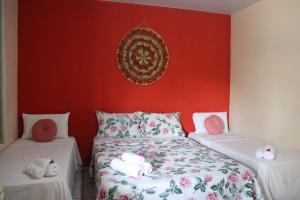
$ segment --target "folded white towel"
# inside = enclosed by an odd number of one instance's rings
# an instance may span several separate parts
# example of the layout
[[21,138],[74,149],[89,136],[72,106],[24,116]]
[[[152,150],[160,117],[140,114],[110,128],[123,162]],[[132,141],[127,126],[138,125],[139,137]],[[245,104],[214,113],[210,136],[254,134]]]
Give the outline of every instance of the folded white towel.
[[140,165],[129,163],[116,158],[111,161],[111,168],[115,170],[123,173],[130,176],[135,177],[139,177],[143,175],[143,167]]
[[47,167],[50,163],[52,160],[47,158],[39,158],[34,161],[34,162],[37,166],[41,167],[44,171],[45,172]]
[[264,157],[264,148],[259,148],[256,152],[256,157],[259,159],[263,159]]
[[275,158],[275,149],[270,145],[268,145],[264,147],[264,151],[263,155],[265,160],[274,160]]
[[274,160],[275,158],[275,150],[271,145],[267,145],[263,147],[258,149],[256,152],[256,157],[259,159],[270,160]]
[[45,173],[45,175],[46,177],[50,177],[59,175],[61,171],[59,170],[61,170],[60,166],[56,163],[50,163],[47,167]]
[[39,179],[43,177],[45,173],[45,170],[42,168],[38,166],[34,163],[29,163],[25,168],[24,172],[30,175],[35,178]]
[[126,152],[122,154],[122,160],[128,163],[136,164],[140,164],[139,165],[145,162],[145,158],[143,156],[135,155],[137,154],[127,153]]
[[140,165],[143,167],[143,175],[147,175],[146,176],[148,175],[152,172],[153,168],[151,164],[152,163],[145,162]]

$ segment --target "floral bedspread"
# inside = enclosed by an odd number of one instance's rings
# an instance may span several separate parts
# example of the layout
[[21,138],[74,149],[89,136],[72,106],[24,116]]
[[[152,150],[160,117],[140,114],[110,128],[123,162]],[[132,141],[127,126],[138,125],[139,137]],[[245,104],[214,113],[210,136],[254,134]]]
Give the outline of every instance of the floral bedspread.
[[[188,138],[182,137],[175,137],[171,138],[147,138],[139,139],[121,138],[123,139],[102,138],[94,140],[92,166],[96,183],[97,195],[98,200],[104,199],[111,200],[119,199],[122,200],[132,199],[137,200],[147,199],[154,200],[158,199],[167,200],[167,199],[174,200],[178,199],[191,200],[215,200],[219,199],[230,200],[263,199],[257,180],[252,171],[243,165]],[[146,161],[151,162],[154,169],[151,175],[138,178],[134,178],[113,170],[110,166],[110,162],[113,158],[120,157],[123,152],[130,152],[135,153],[140,151],[145,151]]]

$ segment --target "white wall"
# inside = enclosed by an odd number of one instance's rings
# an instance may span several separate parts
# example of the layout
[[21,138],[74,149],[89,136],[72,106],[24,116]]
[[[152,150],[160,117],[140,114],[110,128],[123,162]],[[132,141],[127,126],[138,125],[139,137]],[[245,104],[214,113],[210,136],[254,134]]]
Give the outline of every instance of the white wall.
[[17,80],[18,50],[18,44],[17,39],[18,31],[18,0],[2,0],[3,5],[4,17],[4,71],[3,69],[4,75],[3,85],[4,99],[3,105],[4,109],[4,128],[3,126],[4,134],[4,144],[0,144],[0,150],[4,149],[7,146],[16,140],[17,136]]
[[279,144],[300,150],[300,0],[262,0],[232,15],[231,20],[231,43],[232,47],[231,54],[231,85],[230,108],[230,125],[231,131],[260,138],[271,143]]

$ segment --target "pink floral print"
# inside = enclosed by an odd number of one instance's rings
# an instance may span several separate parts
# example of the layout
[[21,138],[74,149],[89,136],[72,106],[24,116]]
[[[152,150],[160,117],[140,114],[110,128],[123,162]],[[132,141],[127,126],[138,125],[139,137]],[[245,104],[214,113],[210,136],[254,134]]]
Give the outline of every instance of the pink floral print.
[[175,168],[171,166],[169,166],[164,169],[168,170],[175,170]]
[[107,171],[102,171],[98,174],[101,176],[106,176],[111,174]]
[[174,177],[171,175],[167,174],[163,176],[168,179],[172,179]]
[[204,180],[207,184],[209,182],[212,181],[213,177],[209,175],[205,175]]
[[217,195],[214,191],[213,193],[209,193],[206,198],[206,200],[217,200]]
[[185,177],[182,177],[180,180],[180,185],[184,187],[191,187],[192,183],[189,178]]
[[101,118],[98,122],[99,126],[102,126],[104,122],[103,118],[102,120]]
[[155,122],[152,121],[149,125],[151,127],[155,127]]
[[[144,128],[146,129],[140,129],[140,132],[143,137],[153,137],[151,136],[160,137],[173,137],[184,136],[184,133],[182,129],[182,126],[179,119],[180,113],[171,113],[167,114],[157,113],[143,113],[139,116],[141,121],[140,126],[146,123],[147,127]],[[178,116],[179,117],[174,117],[174,116]]]
[[162,130],[163,134],[168,134],[168,130],[169,131],[167,128],[163,128]]
[[124,125],[122,125],[121,128],[122,132],[123,131],[127,130],[128,127]]
[[104,189],[100,189],[99,195],[99,199],[101,200],[105,199],[106,195],[106,191]]
[[239,178],[238,178],[237,174],[234,173],[230,173],[228,177],[228,182],[232,184],[235,184],[239,182]]
[[242,195],[238,194],[234,199],[235,200],[243,200],[243,199]]
[[119,198],[119,200],[129,200],[130,198],[126,195],[121,195]]
[[245,170],[242,175],[243,180],[250,181],[251,181],[253,176],[251,172],[249,170]]
[[98,136],[107,136],[124,138],[125,137],[136,137],[140,135],[139,126],[140,121],[139,118],[139,114],[137,113],[109,113],[98,111],[97,110],[96,114],[98,122]]
[[140,125],[139,129],[141,130],[145,130],[146,129],[146,125],[145,124],[141,124],[143,125]]
[[112,128],[111,126],[111,130],[114,134],[115,131],[116,133],[117,127],[113,126]]
[[[219,154],[206,147],[186,138],[163,138],[142,138],[143,146],[139,145],[116,145],[116,141],[120,141],[120,139],[115,139],[106,141],[102,139],[97,140],[93,148],[93,161],[96,165],[92,168],[99,171],[95,173],[97,192],[97,200],[106,199],[116,199],[127,200],[128,198],[149,200],[160,199],[192,199],[215,200],[220,199],[243,200],[262,200],[261,194],[256,177],[251,170],[240,164],[232,164],[235,162],[228,157],[224,163],[224,155]],[[145,154],[145,159],[152,164],[153,170],[150,175],[137,178],[131,177],[113,170],[110,166],[110,162],[113,158],[121,156],[123,151],[128,151],[136,153],[143,151]],[[128,144],[139,141],[137,139],[129,138],[122,138],[120,143]],[[235,168],[234,172],[229,169]],[[206,155],[210,156],[208,161]],[[197,164],[192,162],[197,160]]]
[[168,119],[172,119],[172,115],[171,114],[167,114],[166,116]]
[[139,120],[139,116],[135,114],[133,116],[134,121],[135,120]]
[[190,172],[193,173],[199,173],[201,171],[198,169],[191,169]]

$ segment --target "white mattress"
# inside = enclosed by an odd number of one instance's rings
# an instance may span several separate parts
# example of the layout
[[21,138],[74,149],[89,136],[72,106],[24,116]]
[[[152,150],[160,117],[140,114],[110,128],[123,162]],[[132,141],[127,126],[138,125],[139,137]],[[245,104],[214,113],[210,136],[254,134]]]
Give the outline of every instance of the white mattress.
[[284,200],[291,200],[300,199],[300,152],[275,146],[276,154],[276,159],[272,161],[268,161],[257,159],[255,155],[256,151],[259,147],[263,147],[266,143],[252,138],[230,133],[212,136],[213,135],[207,135],[191,133],[189,137],[213,149],[241,162],[251,168],[256,172],[264,193],[265,199]]
[[[57,139],[48,143],[38,143],[31,140],[24,140],[20,139],[18,140],[4,151],[0,153],[0,184],[4,186],[5,197],[10,200],[21,200],[19,199],[34,200],[40,199],[47,200],[72,200],[71,191],[73,184],[75,172],[82,163],[75,138],[71,137],[67,139]],[[41,179],[34,179],[23,173],[26,165],[40,157],[51,158],[61,166],[62,174],[55,177],[45,177]]]

